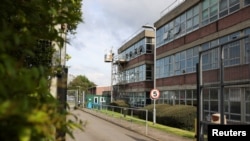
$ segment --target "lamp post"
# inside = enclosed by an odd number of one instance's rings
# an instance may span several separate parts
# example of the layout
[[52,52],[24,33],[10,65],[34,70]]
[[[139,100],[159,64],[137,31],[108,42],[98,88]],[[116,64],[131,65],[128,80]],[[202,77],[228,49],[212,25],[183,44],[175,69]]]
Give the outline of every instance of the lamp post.
[[[156,28],[153,26],[147,25],[143,25],[145,26],[141,26],[146,29],[146,28],[149,29],[153,29],[154,33],[154,39],[155,37],[154,46],[154,69],[153,84],[153,89],[156,89]],[[155,107],[156,99],[153,99],[154,103],[153,114],[153,124],[157,123],[156,122],[156,108]]]

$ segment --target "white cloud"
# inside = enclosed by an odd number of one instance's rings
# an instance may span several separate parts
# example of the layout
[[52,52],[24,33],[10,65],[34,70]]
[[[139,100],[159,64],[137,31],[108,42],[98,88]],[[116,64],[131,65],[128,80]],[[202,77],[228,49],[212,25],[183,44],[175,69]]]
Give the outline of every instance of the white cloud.
[[134,36],[137,31],[142,30],[141,26],[145,24],[153,25],[160,17],[163,10],[176,0],[109,0],[108,0],[83,0],[82,11],[83,9],[83,18],[84,22],[78,25],[77,34],[70,38],[70,45],[67,46],[67,52],[72,58],[66,63],[69,67],[69,73],[75,75],[84,75],[91,81],[98,85],[111,85],[111,63],[104,63],[104,54],[113,47],[114,50],[116,50],[125,43],[125,41]]

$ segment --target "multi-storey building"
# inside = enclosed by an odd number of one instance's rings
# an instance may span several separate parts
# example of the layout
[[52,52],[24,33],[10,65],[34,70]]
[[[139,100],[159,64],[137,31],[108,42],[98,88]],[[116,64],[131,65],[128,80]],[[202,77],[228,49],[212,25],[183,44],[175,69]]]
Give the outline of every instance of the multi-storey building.
[[[250,87],[249,83],[250,75],[249,57],[250,53],[249,39],[250,27],[250,0],[222,0],[218,1],[210,0],[196,0],[184,2],[154,23],[157,30],[156,43],[156,86],[161,92],[161,98],[157,101],[160,103],[181,104],[196,105],[197,101],[197,89],[196,64],[200,63],[203,72],[202,81],[207,84],[222,82],[218,79],[222,79],[228,84],[227,88],[223,83],[224,107],[225,115],[229,121],[238,121],[250,123]],[[208,117],[213,113],[220,112],[221,108],[220,93],[221,93],[219,85],[213,87],[211,86],[202,91],[204,119]],[[220,78],[219,70],[224,69],[224,75]],[[220,46],[223,51],[223,55],[220,54]],[[220,56],[224,59],[220,62]],[[221,63],[224,66],[221,68]],[[199,55],[202,51],[204,53]]]
[[153,31],[146,30],[139,33],[134,37],[118,49],[118,56],[114,57],[114,63],[113,74],[115,74],[113,78],[118,82],[114,85],[113,90],[114,98],[116,99],[118,97],[125,100],[132,106],[139,107],[143,107],[146,105],[152,103],[149,95],[150,91],[153,87],[153,74],[154,46],[155,42],[154,37],[155,36]]
[[[160,92],[160,97],[156,103],[181,104],[197,106],[197,96],[202,95],[200,102],[202,103],[202,120],[209,120],[209,116],[214,113],[224,111],[228,122],[235,122],[250,123],[250,41],[250,0],[194,0],[183,2],[167,13],[154,23],[156,30],[156,62],[155,60],[156,87]],[[131,105],[138,103],[142,106],[152,103],[148,93],[153,87],[153,48],[154,36],[147,37],[145,33],[150,31],[146,30],[128,42],[118,50],[118,54],[126,57],[126,62],[120,65],[119,73],[121,81],[115,86],[120,86],[118,91],[121,97],[127,99]],[[203,90],[197,92],[197,76],[201,77]],[[150,43],[150,48],[144,48],[145,53],[140,56],[138,50],[141,46],[146,47],[147,43]],[[197,71],[197,63],[201,66],[200,74]]]

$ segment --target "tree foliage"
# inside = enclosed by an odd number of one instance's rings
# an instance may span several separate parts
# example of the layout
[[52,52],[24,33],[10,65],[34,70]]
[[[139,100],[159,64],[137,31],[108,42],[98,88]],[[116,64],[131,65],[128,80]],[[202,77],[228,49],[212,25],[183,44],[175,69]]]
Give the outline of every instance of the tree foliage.
[[87,92],[88,91],[88,87],[89,88],[96,86],[96,84],[90,81],[86,76],[80,75],[76,77],[69,83],[68,88],[69,89],[76,89],[80,88],[81,91],[83,91]]
[[[0,24],[0,105],[0,140],[5,141],[28,141],[33,140],[37,141],[52,140],[60,140],[59,138],[55,138],[55,128],[59,128],[70,134],[71,134],[70,128],[76,124],[70,121],[66,123],[65,116],[58,112],[57,113],[58,103],[57,99],[50,94],[49,87],[49,79],[47,78],[53,77],[53,67],[51,62],[54,51],[52,41],[61,47],[66,41],[59,35],[63,32],[67,32],[68,34],[74,34],[77,26],[82,21],[81,4],[82,0],[18,0],[14,1],[8,0],[2,0],[0,7],[0,15],[1,19]],[[67,25],[67,31],[65,30],[64,25]],[[46,46],[40,46],[45,43],[46,41]]]

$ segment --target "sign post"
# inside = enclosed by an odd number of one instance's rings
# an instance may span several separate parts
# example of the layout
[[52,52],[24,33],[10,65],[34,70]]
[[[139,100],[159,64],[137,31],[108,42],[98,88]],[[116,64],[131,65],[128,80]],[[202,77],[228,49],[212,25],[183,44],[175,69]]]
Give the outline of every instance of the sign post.
[[156,110],[155,106],[156,98],[157,100],[160,96],[160,93],[158,89],[152,89],[150,92],[150,97],[154,102],[153,115],[153,124],[157,123],[156,122]]

